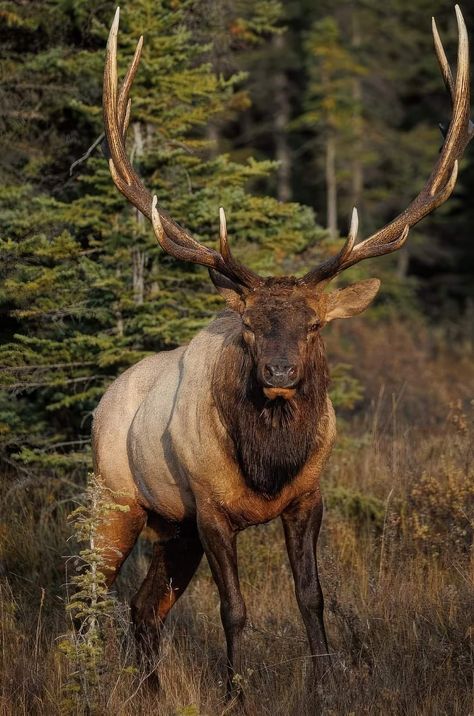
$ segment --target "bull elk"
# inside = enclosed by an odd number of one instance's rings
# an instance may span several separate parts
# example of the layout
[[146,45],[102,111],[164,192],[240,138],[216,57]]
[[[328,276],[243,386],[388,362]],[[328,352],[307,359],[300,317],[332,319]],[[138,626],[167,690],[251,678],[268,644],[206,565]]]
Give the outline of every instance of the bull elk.
[[94,414],[93,435],[95,470],[129,509],[113,513],[113,518],[102,526],[101,538],[108,546],[108,582],[111,584],[147,521],[157,535],[149,571],[131,605],[137,632],[158,635],[169,612],[188,585],[205,552],[220,595],[221,615],[227,643],[228,687],[242,666],[241,638],[246,620],[246,609],[239,585],[236,543],[238,531],[281,517],[299,605],[313,657],[328,655],[316,550],[323,512],[319,480],[335,439],[335,415],[328,394],[328,369],[321,331],[331,320],[351,317],[365,310],[377,294],[381,281],[372,278],[328,293],[328,282],[359,261],[396,251],[406,243],[410,228],[447,200],[455,187],[459,160],[474,131],[470,117],[468,36],[460,8],[456,6],[458,33],[457,70],[453,76],[433,19],[434,45],[444,81],[451,98],[452,116],[438,157],[428,181],[411,204],[390,223],[366,239],[357,243],[358,215],[354,208],[349,234],[341,250],[301,277],[262,277],[235,259],[229,247],[224,210],[220,209],[220,251],[202,245],[158,206],[157,199],[146,190],[126,154],[125,139],[130,116],[129,92],[140,61],[142,37],[120,88],[117,81],[117,40],[119,17],[118,8],[108,38],[104,76],[103,107],[110,171],[117,189],[150,221],[159,244],[172,257],[208,267],[212,283],[227,302],[227,308],[185,346],[148,357],[126,371],[107,390]]

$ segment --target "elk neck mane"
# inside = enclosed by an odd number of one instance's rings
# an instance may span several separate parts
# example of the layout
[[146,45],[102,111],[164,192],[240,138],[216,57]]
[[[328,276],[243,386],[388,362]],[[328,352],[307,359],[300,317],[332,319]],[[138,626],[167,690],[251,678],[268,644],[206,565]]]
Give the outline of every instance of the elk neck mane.
[[248,486],[256,492],[270,499],[276,496],[286,484],[296,477],[316,446],[318,425],[325,412],[329,375],[322,338],[318,336],[311,357],[306,366],[302,383],[294,398],[290,400],[279,398],[272,401],[267,399],[257,381],[253,361],[241,337],[240,319],[236,321],[227,313],[220,315],[229,319],[229,329],[215,368],[212,381],[213,398],[222,422],[233,444],[234,454]]

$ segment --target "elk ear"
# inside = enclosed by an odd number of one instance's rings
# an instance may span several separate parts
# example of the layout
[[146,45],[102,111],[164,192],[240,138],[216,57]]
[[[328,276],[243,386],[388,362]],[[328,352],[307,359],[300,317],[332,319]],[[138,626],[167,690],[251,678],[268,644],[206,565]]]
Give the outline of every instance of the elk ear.
[[243,287],[213,269],[209,269],[209,274],[211,279],[219,294],[224,297],[229,307],[234,310],[240,313],[244,305],[242,299],[244,291]]
[[366,309],[375,297],[380,287],[381,283],[379,279],[368,279],[337,290],[327,295],[327,306],[325,320],[327,322],[335,319],[348,318],[361,313]]

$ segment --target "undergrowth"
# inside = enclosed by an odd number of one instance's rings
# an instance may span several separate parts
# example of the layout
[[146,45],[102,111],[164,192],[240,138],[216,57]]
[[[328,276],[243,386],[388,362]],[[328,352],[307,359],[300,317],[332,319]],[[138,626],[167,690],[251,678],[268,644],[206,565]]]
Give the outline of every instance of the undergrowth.
[[[400,371],[400,392],[374,385],[367,390],[362,408],[352,417],[347,413],[344,429],[321,483],[326,506],[319,551],[329,637],[335,677],[314,685],[304,629],[296,605],[280,522],[245,531],[239,538],[240,576],[250,618],[245,633],[245,689],[247,714],[275,716],[361,714],[460,714],[474,713],[473,670],[474,556],[474,467],[472,458],[473,408],[466,387],[473,382],[464,362],[447,369],[445,355],[425,359],[425,374],[416,373],[418,403],[412,398],[412,365],[406,374]],[[79,604],[69,583],[87,572],[76,572],[64,555],[73,550],[91,567],[95,562],[85,547],[67,545],[71,529],[66,516],[75,508],[83,490],[71,480],[48,474],[36,480],[4,474],[0,482],[3,511],[0,529],[0,714],[158,714],[162,716],[213,716],[229,712],[224,698],[225,654],[217,591],[205,561],[170,617],[156,662],[161,690],[153,692],[146,688],[146,674],[136,657],[127,604],[145,574],[151,547],[146,531],[122,571],[113,600],[102,594],[89,614],[91,581],[78,584],[86,601]],[[78,652],[94,632],[96,626],[99,651],[84,649],[84,661]],[[71,630],[71,607],[85,627],[73,636]],[[421,397],[435,374],[439,381],[424,405]],[[86,531],[90,513],[78,512]],[[437,420],[426,413],[434,404]],[[373,360],[363,355],[359,367]]]

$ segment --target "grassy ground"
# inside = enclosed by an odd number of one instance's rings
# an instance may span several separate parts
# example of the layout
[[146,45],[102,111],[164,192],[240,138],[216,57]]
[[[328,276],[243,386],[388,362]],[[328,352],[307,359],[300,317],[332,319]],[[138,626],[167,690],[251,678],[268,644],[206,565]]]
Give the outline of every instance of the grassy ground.
[[[474,524],[474,469],[472,451],[472,406],[468,401],[473,376],[464,354],[445,353],[419,335],[411,347],[401,328],[394,329],[389,343],[383,331],[362,335],[357,369],[368,388],[362,410],[347,420],[322,483],[327,505],[320,545],[320,562],[330,644],[334,657],[334,676],[314,685],[304,632],[295,601],[279,522],[246,531],[239,538],[241,578],[250,618],[245,636],[246,670],[243,676],[247,714],[281,716],[320,714],[474,714],[473,654],[474,570],[472,543]],[[68,628],[64,607],[66,575],[61,557],[68,553],[66,516],[72,505],[63,496],[74,493],[71,486],[56,479],[14,481],[5,475],[2,482],[0,629],[0,715],[87,713],[85,693],[78,698],[82,707],[67,705],[66,684],[71,681],[71,666],[56,646]],[[125,605],[114,609],[113,624],[106,630],[106,659],[91,699],[96,701],[95,713],[212,716],[229,712],[224,699],[224,645],[216,590],[205,562],[169,620],[158,665],[162,691],[154,694],[140,686],[144,674],[137,668]],[[124,599],[134,590],[146,565],[147,542],[142,540],[120,579],[119,592]],[[396,345],[404,345],[403,361],[393,366]],[[336,359],[341,342],[338,338],[331,350]],[[384,361],[376,376],[371,369]]]

